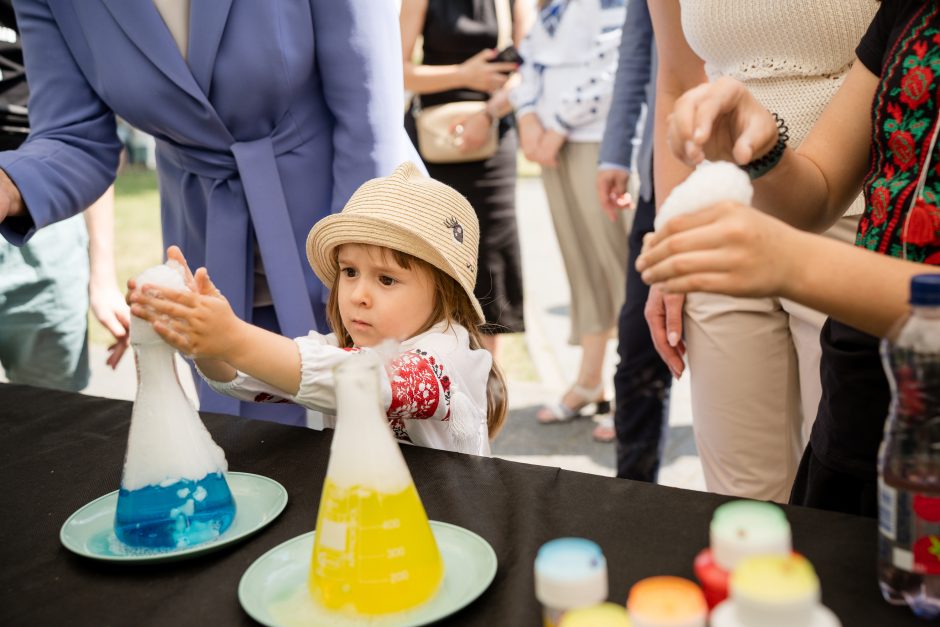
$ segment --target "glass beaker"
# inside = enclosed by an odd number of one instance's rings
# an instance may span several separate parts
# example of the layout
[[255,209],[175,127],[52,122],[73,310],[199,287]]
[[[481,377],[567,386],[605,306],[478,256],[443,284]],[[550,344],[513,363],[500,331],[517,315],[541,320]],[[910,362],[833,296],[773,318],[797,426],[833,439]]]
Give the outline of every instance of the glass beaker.
[[[229,527],[235,515],[235,504],[224,475],[227,468],[224,452],[212,439],[179,382],[175,362],[175,350],[164,342],[144,320],[132,315],[130,332],[136,360],[138,383],[114,524],[115,533],[118,539],[130,546],[157,549],[183,548],[214,539]],[[137,278],[137,285],[152,284],[186,290],[180,266],[173,261],[147,270]]]
[[379,389],[379,364],[376,357],[367,353],[353,356],[334,370],[337,402],[337,423],[318,513],[308,585],[313,598],[325,608],[356,614],[377,615],[409,610],[430,599],[436,592],[443,578],[444,566],[426,514],[407,467],[382,410]]

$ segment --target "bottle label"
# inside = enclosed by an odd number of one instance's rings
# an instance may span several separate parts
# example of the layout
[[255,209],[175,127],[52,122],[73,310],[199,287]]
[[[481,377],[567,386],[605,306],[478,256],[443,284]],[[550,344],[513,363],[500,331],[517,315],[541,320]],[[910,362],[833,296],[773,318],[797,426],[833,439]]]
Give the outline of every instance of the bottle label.
[[896,568],[914,573],[935,575],[940,573],[940,497],[915,492],[887,485],[883,480],[879,480],[879,530],[883,547],[887,548],[884,543],[890,544],[890,560]]

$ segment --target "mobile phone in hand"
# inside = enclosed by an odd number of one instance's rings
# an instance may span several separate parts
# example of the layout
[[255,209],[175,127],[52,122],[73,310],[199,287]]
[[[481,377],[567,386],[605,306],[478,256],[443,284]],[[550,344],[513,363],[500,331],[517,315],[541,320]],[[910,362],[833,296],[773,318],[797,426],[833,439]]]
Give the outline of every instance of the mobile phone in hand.
[[506,62],[520,64],[522,63],[522,58],[515,47],[510,45],[499,51],[496,56],[490,61],[495,62]]

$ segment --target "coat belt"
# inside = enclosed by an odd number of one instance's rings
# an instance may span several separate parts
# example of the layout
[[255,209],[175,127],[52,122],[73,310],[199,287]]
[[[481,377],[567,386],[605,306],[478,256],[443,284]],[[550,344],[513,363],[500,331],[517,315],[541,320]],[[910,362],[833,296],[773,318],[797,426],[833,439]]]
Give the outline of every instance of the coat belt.
[[[181,146],[158,139],[160,155],[184,171],[222,183],[228,182],[231,194],[219,194],[214,187],[207,197],[206,266],[213,280],[242,319],[251,320],[252,303],[249,297],[254,274],[249,271],[251,247],[246,237],[250,227],[254,229],[267,273],[267,279],[281,333],[288,337],[298,337],[318,328],[303,272],[304,262],[298,250],[276,161],[278,155],[287,153],[305,143],[299,132],[279,133],[259,139],[232,143],[229,153]],[[235,404],[226,410],[237,413],[237,400]]]

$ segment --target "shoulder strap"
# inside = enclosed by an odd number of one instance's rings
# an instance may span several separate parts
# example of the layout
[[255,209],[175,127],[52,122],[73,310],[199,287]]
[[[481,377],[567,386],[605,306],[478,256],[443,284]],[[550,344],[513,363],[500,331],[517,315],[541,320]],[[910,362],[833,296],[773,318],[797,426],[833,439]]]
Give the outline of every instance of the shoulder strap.
[[512,18],[510,4],[510,0],[495,0],[495,5],[497,25],[497,50],[501,50],[512,44],[513,40],[512,33]]

